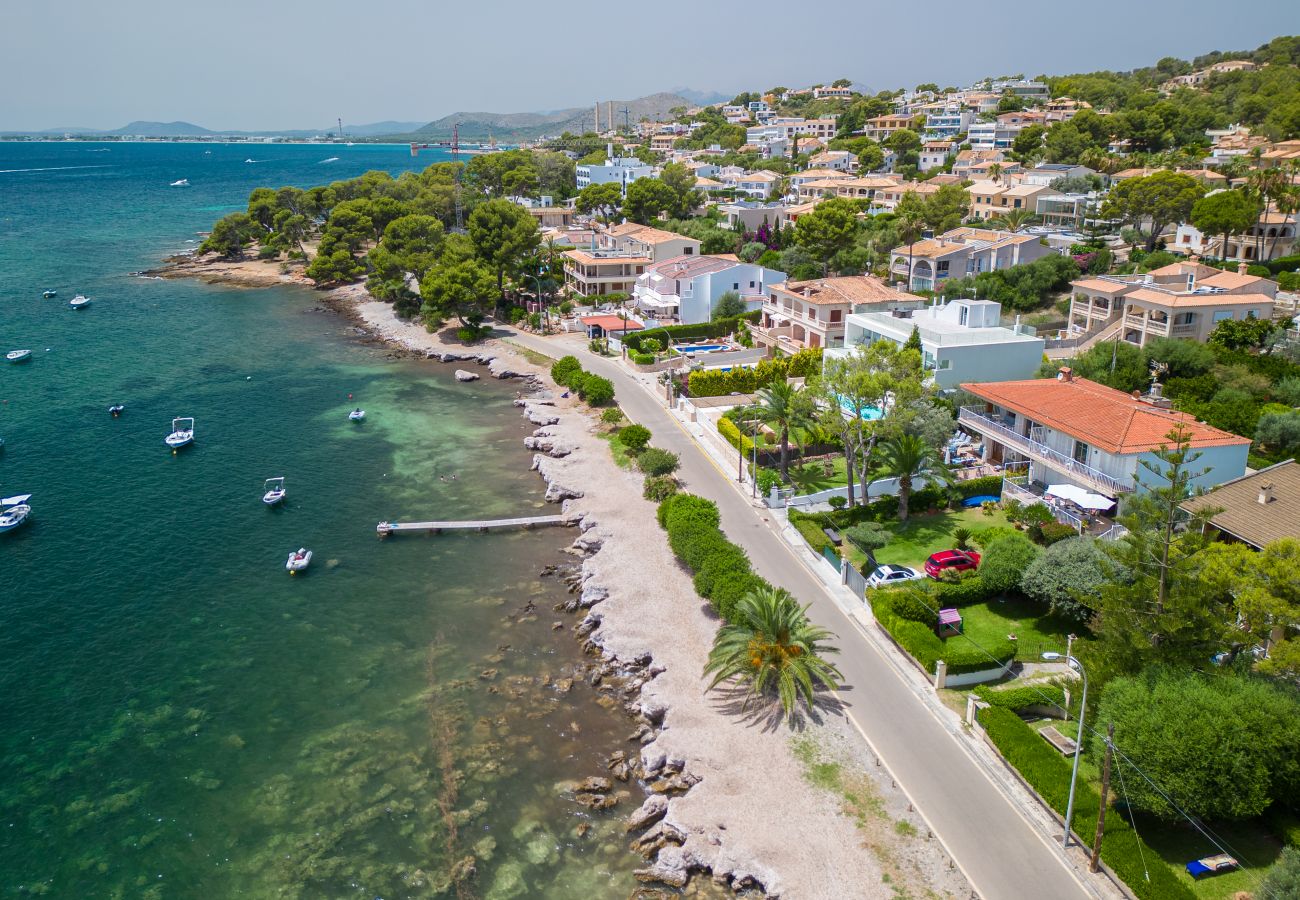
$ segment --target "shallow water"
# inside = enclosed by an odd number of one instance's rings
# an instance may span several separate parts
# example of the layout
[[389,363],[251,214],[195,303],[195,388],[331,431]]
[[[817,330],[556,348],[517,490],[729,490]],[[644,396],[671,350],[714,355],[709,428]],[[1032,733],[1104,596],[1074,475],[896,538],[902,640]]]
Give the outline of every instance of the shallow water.
[[[532,897],[625,896],[634,885],[621,825],[606,814],[582,840],[573,831],[586,818],[554,785],[599,773],[599,760],[632,730],[582,680],[564,694],[553,684],[582,662],[571,634],[551,627],[562,588],[537,574],[573,536],[565,531],[375,539],[377,521],[526,514],[542,505],[542,484],[528,469],[512,384],[460,385],[438,364],[389,359],[299,288],[243,290],[131,277],[242,201],[257,184],[311,184],[376,168],[423,167],[402,147],[0,143],[0,351],[30,346],[32,362],[0,368],[0,494],[33,493],[33,520],[0,542],[0,896]],[[162,442],[174,416],[196,417],[196,445],[173,455]],[[264,477],[287,476],[288,501],[276,510],[260,504]],[[310,572],[289,578],[284,557],[299,545],[315,551]],[[477,874],[454,891],[448,874],[472,853]],[[79,290],[94,298],[92,307],[75,313],[65,303]],[[346,419],[353,404],[369,412],[360,426]],[[118,401],[128,408],[119,420],[105,410]]]

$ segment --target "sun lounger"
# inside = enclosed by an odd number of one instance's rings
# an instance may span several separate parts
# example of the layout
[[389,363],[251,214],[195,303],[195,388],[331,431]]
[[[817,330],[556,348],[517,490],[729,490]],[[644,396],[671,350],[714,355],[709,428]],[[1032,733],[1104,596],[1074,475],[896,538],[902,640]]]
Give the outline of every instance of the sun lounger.
[[1232,870],[1239,867],[1238,861],[1230,855],[1224,854],[1219,854],[1187,863],[1185,867],[1188,874],[1195,879]]

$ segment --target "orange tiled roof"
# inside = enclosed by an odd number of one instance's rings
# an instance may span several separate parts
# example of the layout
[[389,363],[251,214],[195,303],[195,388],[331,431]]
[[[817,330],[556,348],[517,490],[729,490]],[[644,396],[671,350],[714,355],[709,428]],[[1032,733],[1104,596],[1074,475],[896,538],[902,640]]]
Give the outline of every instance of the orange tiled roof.
[[1187,414],[1159,408],[1124,393],[1086,379],[1076,378],[1070,381],[1051,379],[962,384],[963,389],[983,399],[1026,416],[1039,423],[1111,453],[1132,454],[1150,451],[1169,444],[1167,433],[1181,422],[1191,435],[1191,447],[1227,446],[1249,444],[1251,440],[1198,422]]
[[1258,293],[1171,293],[1144,287],[1132,291],[1125,295],[1127,299],[1172,308],[1187,308],[1244,305],[1273,305],[1275,301],[1266,294]]
[[901,302],[924,302],[920,297],[891,288],[874,276],[858,275],[790,282],[773,285],[772,290],[796,296],[801,301],[816,304],[855,304]]

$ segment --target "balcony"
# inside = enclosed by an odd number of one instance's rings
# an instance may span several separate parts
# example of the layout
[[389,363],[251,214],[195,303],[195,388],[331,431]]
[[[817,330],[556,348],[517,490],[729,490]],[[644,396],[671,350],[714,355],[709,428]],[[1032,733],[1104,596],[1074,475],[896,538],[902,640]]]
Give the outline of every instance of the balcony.
[[969,426],[987,437],[995,438],[1005,446],[1025,456],[1072,476],[1105,494],[1130,493],[1135,489],[1131,483],[1125,483],[1103,472],[1078,461],[1038,441],[1017,432],[1011,428],[989,417],[978,407],[961,407],[958,419],[959,423]]

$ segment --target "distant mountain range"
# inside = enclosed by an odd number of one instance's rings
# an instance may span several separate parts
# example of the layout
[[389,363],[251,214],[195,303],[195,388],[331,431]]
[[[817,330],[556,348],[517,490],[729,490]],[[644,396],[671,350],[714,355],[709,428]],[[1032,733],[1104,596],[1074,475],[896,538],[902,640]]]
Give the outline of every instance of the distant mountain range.
[[[566,131],[577,133],[591,130],[594,124],[595,102],[590,106],[568,108],[545,113],[531,113],[457,112],[427,124],[408,134],[394,135],[413,140],[445,140],[451,136],[453,127],[458,123],[460,139],[474,141],[492,138],[507,141],[534,139],[546,135],[558,135]],[[678,107],[693,107],[701,104],[680,94],[663,92],[631,100],[605,100],[600,103],[600,117],[603,131],[612,101],[614,112],[614,124],[622,125],[625,121],[634,125],[644,119],[655,121],[666,120],[671,110]]]
[[[566,132],[581,133],[594,127],[594,101],[592,105],[542,112],[508,113],[461,111],[430,122],[384,121],[361,125],[343,125],[344,137],[366,138],[385,137],[414,141],[446,140],[451,137],[453,126],[458,125],[461,139],[472,141],[494,138],[507,142],[532,139]],[[26,132],[0,131],[9,135],[59,136],[63,135],[161,138],[174,137],[272,137],[307,138],[337,134],[337,124],[315,130],[214,130],[188,122],[136,121],[117,129],[57,128]],[[673,108],[694,107],[729,99],[728,95],[683,88],[629,100],[612,100],[614,125],[635,124],[643,120],[660,121],[668,119]],[[600,125],[607,128],[611,100],[600,102]]]
[[[217,131],[188,122],[181,121],[171,122],[135,121],[125,126],[110,130],[79,127],[54,128],[30,132],[4,131],[0,134],[104,136],[124,137],[220,137],[224,136],[257,137],[278,136],[300,138],[329,135],[337,133],[337,124],[314,130],[270,130],[262,131],[228,130]],[[423,122],[407,122],[390,120],[362,125],[344,125],[344,134],[348,137],[371,137],[412,131],[421,127]]]

